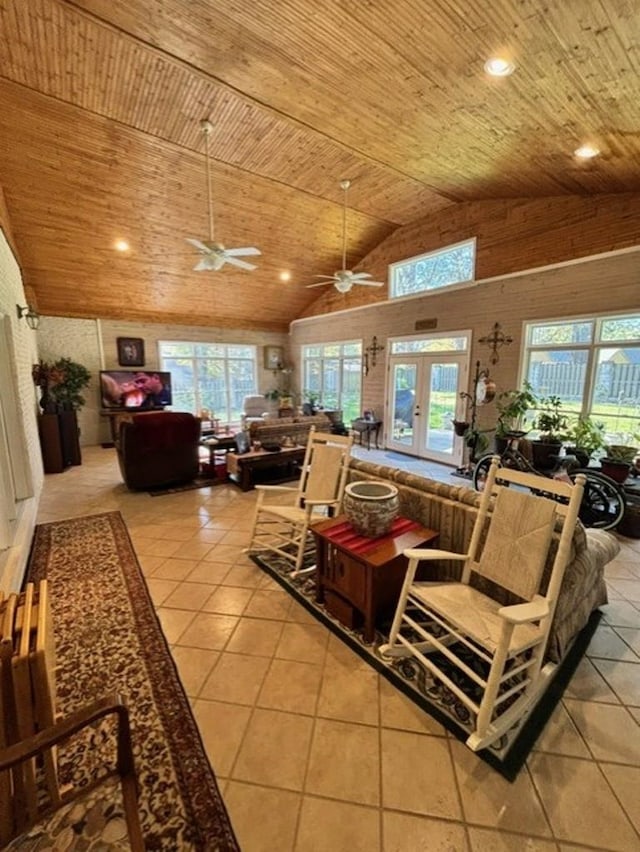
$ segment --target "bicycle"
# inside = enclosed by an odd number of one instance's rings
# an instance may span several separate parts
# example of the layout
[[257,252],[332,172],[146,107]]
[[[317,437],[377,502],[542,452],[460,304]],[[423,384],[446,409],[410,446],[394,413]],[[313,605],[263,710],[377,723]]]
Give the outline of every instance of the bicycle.
[[[543,478],[565,478],[573,482],[578,474],[584,474],[586,479],[583,498],[579,513],[579,517],[585,527],[597,528],[605,530],[612,529],[621,521],[626,509],[626,500],[624,492],[616,482],[604,474],[594,469],[581,467],[574,456],[557,457],[555,468],[549,471],[539,471],[518,448],[518,442],[524,435],[519,433],[508,436],[506,447],[502,453],[486,453],[478,459],[473,470],[472,479],[473,487],[481,492],[492,459],[495,455],[499,456],[501,465],[524,472],[533,473]],[[544,487],[532,493],[545,495]]]

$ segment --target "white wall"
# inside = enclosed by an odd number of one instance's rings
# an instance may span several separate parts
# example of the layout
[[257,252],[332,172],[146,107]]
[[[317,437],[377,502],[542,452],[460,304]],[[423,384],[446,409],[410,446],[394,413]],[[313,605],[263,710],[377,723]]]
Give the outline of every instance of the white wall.
[[5,520],[10,514],[9,531],[10,545],[0,550],[0,589],[4,591],[16,590],[20,584],[28,556],[34,526],[38,500],[43,481],[43,470],[37,428],[37,411],[36,392],[31,375],[32,366],[37,360],[37,333],[30,330],[24,319],[18,319],[16,305],[23,306],[27,304],[19,268],[3,232],[0,232],[0,314],[6,346],[3,354],[2,375],[9,377],[0,390],[0,411],[10,453],[0,452],[0,465],[4,465],[4,474],[11,477],[13,496],[9,507],[5,487],[0,504],[0,512]]

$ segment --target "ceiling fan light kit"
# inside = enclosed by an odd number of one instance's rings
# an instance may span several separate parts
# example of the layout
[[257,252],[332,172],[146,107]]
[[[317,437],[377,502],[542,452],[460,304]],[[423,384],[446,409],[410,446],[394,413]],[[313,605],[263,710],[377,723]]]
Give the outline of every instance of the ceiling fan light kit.
[[211,189],[209,139],[213,130],[213,125],[209,119],[202,119],[200,124],[201,131],[204,138],[205,148],[206,173],[209,226],[209,237],[207,241],[194,238],[186,238],[186,241],[196,248],[203,256],[193,268],[196,271],[218,271],[227,263],[234,266],[251,271],[257,268],[255,265],[239,259],[239,257],[261,255],[260,250],[254,247],[244,247],[228,249],[214,238],[214,228],[213,205]]
[[346,268],[346,229],[347,195],[348,190],[351,185],[351,181],[345,179],[340,182],[340,186],[344,194],[343,206],[342,249],[342,269],[330,276],[322,275],[316,275],[317,278],[326,279],[318,283],[307,285],[308,288],[312,288],[327,285],[325,284],[333,283],[336,290],[340,293],[344,294],[350,291],[354,284],[373,286],[384,286],[384,282],[380,282],[369,280],[372,274],[362,272],[356,273]]

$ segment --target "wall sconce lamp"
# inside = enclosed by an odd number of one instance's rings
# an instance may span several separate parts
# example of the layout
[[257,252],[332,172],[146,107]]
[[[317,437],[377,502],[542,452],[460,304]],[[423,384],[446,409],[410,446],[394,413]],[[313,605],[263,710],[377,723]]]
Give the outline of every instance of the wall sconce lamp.
[[34,331],[38,329],[40,322],[40,316],[38,312],[29,305],[22,307],[16,304],[18,319],[25,318],[28,326]]

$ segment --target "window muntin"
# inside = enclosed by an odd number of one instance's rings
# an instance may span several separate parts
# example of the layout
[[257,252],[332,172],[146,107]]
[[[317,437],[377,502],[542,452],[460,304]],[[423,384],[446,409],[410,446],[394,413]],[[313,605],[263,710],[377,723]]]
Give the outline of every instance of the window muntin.
[[437,290],[458,284],[473,281],[475,274],[475,238],[470,240],[453,245],[390,265],[390,298],[397,298]]
[[640,315],[585,318],[526,324],[526,342],[523,375],[531,384],[538,396],[558,395],[563,401],[563,408],[570,414],[590,416],[597,422],[604,423],[607,443],[638,445],[640,429]]
[[313,393],[324,408],[342,410],[345,423],[358,417],[361,411],[362,345],[361,340],[332,343],[307,345],[302,347],[302,383],[303,393]]
[[196,413],[204,407],[224,422],[239,422],[243,411],[244,396],[257,394],[257,351],[255,346],[242,344],[206,343],[171,341],[160,341],[159,346],[161,369],[171,371],[172,380],[173,408],[177,410],[187,410]]

